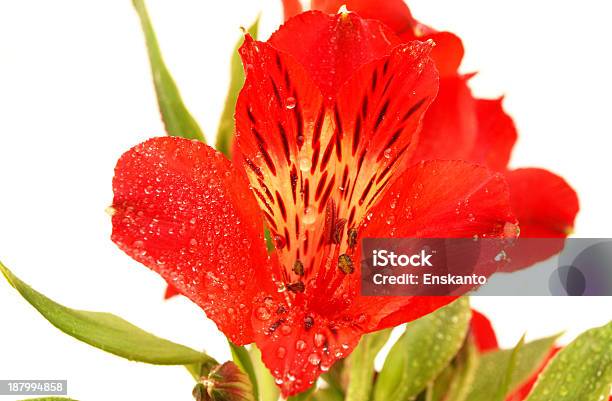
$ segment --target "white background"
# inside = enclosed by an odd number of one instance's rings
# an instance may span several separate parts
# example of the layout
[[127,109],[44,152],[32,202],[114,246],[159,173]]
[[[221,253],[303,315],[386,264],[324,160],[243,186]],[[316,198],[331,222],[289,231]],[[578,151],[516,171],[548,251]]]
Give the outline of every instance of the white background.
[[[221,360],[229,356],[223,338],[198,308],[183,298],[162,302],[163,280],[119,251],[110,241],[110,221],[104,210],[112,200],[111,181],[114,164],[124,150],[151,136],[164,135],[157,111],[141,29],[129,0],[95,1],[73,0],[0,0],[0,257],[18,276],[55,300],[77,308],[114,312],[156,334],[198,348],[204,348]],[[506,108],[513,116],[521,134],[511,163],[515,166],[543,166],[564,176],[578,191],[582,204],[574,235],[610,237],[612,193],[610,178],[612,63],[608,51],[612,33],[607,2],[499,1],[412,1],[413,15],[437,28],[451,30],[462,36],[467,50],[463,71],[481,71],[472,83],[476,93],[485,97],[506,94]],[[0,279],[0,379],[68,378],[71,397],[84,400],[134,399],[189,400],[193,381],[180,367],[160,367],[128,362],[87,346],[57,331]],[[240,36],[239,26],[248,26],[262,9],[264,36],[268,35],[281,20],[280,1],[149,0],[149,8],[168,65],[181,88],[184,100],[212,142],[227,89],[229,53]],[[503,346],[511,346],[526,331],[531,338],[566,330],[564,344],[585,329],[608,321],[612,307],[611,298],[478,298],[472,302],[492,317]]]

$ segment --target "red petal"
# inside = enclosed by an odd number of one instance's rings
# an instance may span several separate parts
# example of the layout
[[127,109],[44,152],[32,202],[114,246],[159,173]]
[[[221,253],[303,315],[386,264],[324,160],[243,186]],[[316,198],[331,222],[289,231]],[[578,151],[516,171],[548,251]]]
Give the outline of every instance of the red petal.
[[478,123],[476,111],[476,103],[467,84],[468,78],[463,76],[455,76],[441,79],[438,96],[426,113],[414,160],[451,159],[469,160],[468,158],[476,140],[478,131]]
[[517,134],[515,126],[511,118],[505,112],[502,107],[502,98],[494,100],[478,99],[475,100],[476,109],[476,115],[478,123],[478,132],[474,146],[469,159],[487,166],[492,169],[500,171],[506,170],[511,154],[512,149],[517,139]]
[[302,6],[299,0],[282,0],[284,13],[284,19],[285,21],[298,14],[302,12]]
[[361,0],[312,0],[312,8],[333,14],[338,12],[339,7],[345,4],[349,11],[355,12],[364,18],[381,21],[389,27],[405,42],[416,40],[426,41],[431,38],[436,44],[431,56],[434,60],[440,76],[443,77],[455,75],[464,55],[464,50],[461,40],[455,35],[449,32],[439,32],[425,25],[414,19],[404,0],[389,0],[383,1]]
[[508,232],[507,223],[512,224],[517,223],[510,209],[508,186],[505,181],[503,175],[495,173],[484,167],[463,161],[433,161],[419,163],[406,171],[392,186],[371,212],[376,218],[367,223],[363,236],[373,238],[396,237],[449,238],[453,237],[470,238],[476,235],[483,237],[504,237]]
[[521,238],[548,238],[537,243],[519,240],[516,247],[509,254],[511,262],[505,269],[511,271],[530,266],[539,261],[544,260],[558,253],[563,247],[565,237],[572,231],[576,215],[579,209],[579,205],[577,195],[564,179],[546,170],[535,168],[526,168],[509,171],[506,175],[510,187],[512,207],[519,221]]
[[178,295],[180,295],[180,293],[173,285],[169,284],[168,284],[165,291],[164,295],[164,299],[167,300],[174,297]]
[[186,296],[203,308],[206,313],[233,342],[240,344],[252,342],[251,313],[254,290],[266,283],[257,276],[268,259],[263,242],[263,232],[258,207],[250,192],[246,181],[223,155],[202,143],[174,137],[153,138],[136,146],[124,154],[117,163],[113,185],[114,194],[113,241],[130,256],[154,270]]
[[320,12],[310,11],[299,15],[289,20],[276,32],[272,35],[268,42],[276,48],[293,56],[307,71],[326,97],[335,95],[342,84],[351,77],[356,70],[364,64],[389,54],[392,48],[402,43],[394,33],[378,21],[362,19],[354,13],[331,15],[324,14]]
[[[343,253],[347,247],[345,231],[356,227],[393,176],[399,174],[402,159],[412,148],[415,133],[425,110],[435,96],[437,84],[435,70],[428,56],[430,45],[417,42],[399,46],[389,56],[363,66],[340,90],[337,97],[324,99],[303,68],[288,55],[278,51],[268,44],[248,40],[241,50],[247,70],[246,82],[237,102],[236,117],[237,144],[246,166],[248,175],[274,238],[278,239],[278,253],[283,270],[280,278],[287,284],[316,277],[321,286],[326,283],[331,291],[335,291],[345,275],[334,266],[330,275],[328,261]],[[338,219],[346,221],[338,235],[343,241],[340,247],[329,248],[330,230],[335,230]],[[295,275],[291,269],[298,259],[305,266],[305,275]],[[318,290],[318,303],[330,303]]]
[[270,371],[285,397],[304,391],[323,373],[328,370],[337,360],[345,357],[354,349],[363,333],[360,323],[359,317],[353,317],[330,309],[323,315],[298,305],[287,306],[285,301],[272,301],[272,297],[264,297],[253,318],[256,335],[255,340],[262,353],[263,361]]
[[401,34],[407,31],[412,31],[417,22],[412,16],[410,11],[404,0],[387,0],[383,1],[361,0],[312,0],[311,5],[312,9],[320,10],[327,13],[332,14],[336,14],[341,6],[345,5],[349,11],[355,12],[364,18],[371,19],[380,20],[397,33]]
[[[419,296],[387,297],[361,297],[355,303],[355,307],[373,316],[373,320],[380,319],[369,331],[376,331],[397,326],[414,320],[433,312],[439,308],[444,306],[454,301],[458,297],[450,296]],[[391,307],[395,308],[395,312],[382,314],[381,311],[389,309]]]
[[[374,238],[397,237],[448,238],[452,237],[469,238],[475,236],[492,238],[508,236],[508,227],[514,227],[516,221],[510,210],[508,188],[502,175],[494,173],[484,167],[461,161],[429,161],[420,163],[408,169],[392,186],[372,210],[371,220],[364,223],[360,236],[364,238]],[[359,297],[354,306],[358,309],[372,311],[372,320],[379,322],[375,329],[389,327],[415,319],[423,312],[430,312],[452,301],[454,297]],[[473,270],[485,274],[490,274],[498,268],[489,261],[494,259],[483,256],[480,264]],[[381,307],[386,302],[396,308],[395,312],[389,313],[389,305],[386,309]]]
[[479,312],[472,309],[471,330],[476,346],[479,352],[483,353],[485,352],[499,349],[497,338],[491,323],[487,317]]
[[[461,39],[453,33],[444,31],[439,32],[433,31],[433,32],[416,37],[420,40],[425,40],[432,39],[436,45],[432,52],[432,58],[435,62],[436,66],[441,77],[450,77],[456,75],[464,54],[464,48]],[[402,39],[409,39],[401,36]]]

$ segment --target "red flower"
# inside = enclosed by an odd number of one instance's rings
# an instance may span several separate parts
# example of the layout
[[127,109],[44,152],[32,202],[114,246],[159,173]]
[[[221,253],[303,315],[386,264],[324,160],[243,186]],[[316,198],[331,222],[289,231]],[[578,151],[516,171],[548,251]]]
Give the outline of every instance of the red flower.
[[[362,237],[410,236],[449,237],[482,236],[499,237],[516,232],[505,178],[483,167],[461,161],[430,161],[407,165],[417,145],[417,133],[425,111],[436,96],[438,77],[430,57],[431,43],[405,43],[378,21],[360,19],[356,14],[327,15],[309,11],[289,21],[264,44],[248,37],[241,50],[247,78],[236,107],[237,152],[232,162],[203,143],[172,137],[150,139],[126,152],[117,163],[114,182],[113,241],[129,255],[159,273],[181,293],[197,303],[228,337],[237,344],[257,342],[266,363],[286,396],[304,390],[337,360],[348,355],[363,334],[418,318],[451,301],[453,297],[360,297],[360,241]],[[277,250],[268,255],[264,243],[264,224],[270,231]]]
[[[510,252],[511,263],[505,269],[513,270],[531,265],[559,252],[564,244],[563,240],[572,230],[579,207],[576,193],[561,177],[540,168],[508,170],[508,163],[517,135],[512,119],[502,110],[501,99],[493,100],[475,99],[466,83],[471,75],[464,76],[457,72],[463,56],[463,45],[458,37],[448,32],[439,32],[421,23],[414,18],[403,0],[389,0],[384,2],[368,0],[312,0],[312,8],[335,14],[342,5],[364,17],[379,20],[393,30],[403,41],[432,39],[436,44],[431,55],[440,73],[439,94],[424,117],[424,124],[413,160],[450,159],[473,161],[505,174],[510,185],[512,208],[521,226],[521,237],[551,238],[537,243],[537,248],[525,249],[530,243],[518,242],[518,249]],[[285,0],[286,18],[301,10],[287,6],[289,0]]]

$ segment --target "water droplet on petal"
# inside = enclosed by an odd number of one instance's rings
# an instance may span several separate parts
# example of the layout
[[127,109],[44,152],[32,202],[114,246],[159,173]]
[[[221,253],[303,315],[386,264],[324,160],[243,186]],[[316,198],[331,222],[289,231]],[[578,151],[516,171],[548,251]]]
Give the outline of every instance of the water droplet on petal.
[[303,223],[306,225],[310,225],[314,223],[316,219],[315,211],[313,207],[309,206],[310,207],[305,208],[304,212]]
[[308,362],[313,365],[315,366],[319,364],[321,361],[321,360],[320,356],[316,353],[313,353],[308,356]]
[[306,342],[302,340],[298,340],[297,342],[296,340],[296,350],[301,351],[302,351],[306,349]]
[[298,161],[299,167],[302,172],[306,172],[309,171],[312,165],[311,163],[311,159],[310,158],[306,156],[301,156]]
[[279,347],[278,348],[276,354],[277,358],[282,359],[285,357],[286,353],[286,348],[285,348],[281,346]]
[[262,306],[256,309],[256,317],[260,320],[265,321],[270,319],[271,315],[270,311],[266,308]]
[[326,340],[326,338],[324,334],[320,333],[316,333],[314,336],[314,343],[317,347],[321,347],[325,344]]
[[287,97],[285,103],[285,107],[290,110],[295,108],[296,106],[296,100],[295,98],[290,96],[291,97]]

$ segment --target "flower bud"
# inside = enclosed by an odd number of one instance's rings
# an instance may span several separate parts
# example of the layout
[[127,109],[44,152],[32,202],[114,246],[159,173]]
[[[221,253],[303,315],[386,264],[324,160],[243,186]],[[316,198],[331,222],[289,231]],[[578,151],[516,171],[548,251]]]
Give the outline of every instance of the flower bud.
[[247,375],[233,362],[226,362],[217,366],[211,370],[207,377],[203,378],[194,388],[193,395],[196,401],[255,401],[252,385]]

